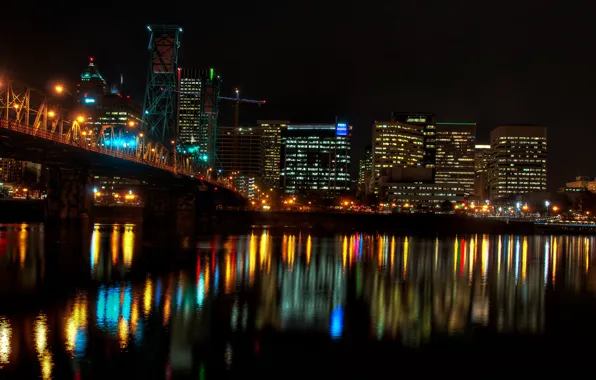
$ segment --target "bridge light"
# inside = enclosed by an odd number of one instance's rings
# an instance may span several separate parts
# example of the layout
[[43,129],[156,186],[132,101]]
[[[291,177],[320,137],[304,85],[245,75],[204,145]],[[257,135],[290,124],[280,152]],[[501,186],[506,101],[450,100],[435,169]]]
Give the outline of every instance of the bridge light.
[[82,116],[78,116],[77,119],[78,122],[82,122],[86,119]]
[[14,104],[14,108],[17,109],[21,106],[18,104]]
[[55,91],[59,94],[60,94],[64,91],[64,87],[61,85],[56,85],[54,88]]
[[55,116],[55,112],[53,111],[49,111],[47,116],[51,118],[53,118]]
[[134,127],[136,124],[135,122],[131,120],[131,121],[128,122],[128,126],[130,127]]

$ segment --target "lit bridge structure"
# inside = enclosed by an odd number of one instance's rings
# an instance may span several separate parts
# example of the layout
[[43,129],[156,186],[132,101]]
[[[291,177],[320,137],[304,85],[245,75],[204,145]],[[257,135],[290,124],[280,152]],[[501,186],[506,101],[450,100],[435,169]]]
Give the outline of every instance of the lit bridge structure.
[[233,206],[245,205],[245,199],[228,184],[208,178],[209,171],[196,169],[191,158],[176,152],[174,140],[169,147],[149,133],[139,133],[130,137],[115,135],[113,126],[103,126],[98,129],[86,128],[83,120],[50,103],[52,99],[40,92],[24,86],[19,87],[1,80],[0,85],[0,157],[10,158],[38,163],[48,168],[49,174],[46,208],[46,218],[64,219],[90,216],[93,206],[93,177],[98,176],[117,176],[141,181],[146,184],[143,196],[147,215],[164,216],[184,204],[187,209],[192,205],[193,209],[214,209],[217,203]]

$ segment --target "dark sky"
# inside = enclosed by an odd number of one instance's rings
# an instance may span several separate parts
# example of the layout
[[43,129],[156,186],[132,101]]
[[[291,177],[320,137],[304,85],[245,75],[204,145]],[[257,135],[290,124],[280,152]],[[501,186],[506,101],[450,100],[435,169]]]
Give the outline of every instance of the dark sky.
[[[148,23],[174,23],[184,27],[179,64],[183,67],[215,67],[224,79],[223,94],[232,95],[233,87],[239,87],[243,97],[268,100],[265,107],[241,106],[241,123],[251,123],[257,119],[278,118],[301,122],[333,122],[337,116],[354,124],[354,158],[360,158],[365,145],[370,143],[372,121],[388,119],[391,111],[429,111],[437,113],[439,121],[477,121],[479,142],[487,142],[489,130],[500,124],[539,124],[549,127],[549,187],[555,189],[576,175],[596,175],[592,144],[596,136],[593,126],[594,90],[596,82],[595,29],[592,25],[596,4],[586,1],[571,2],[528,0],[490,2],[461,0],[359,1],[230,1],[160,2],[153,8],[146,2],[94,2],[107,6],[84,9],[54,2],[45,8],[4,9],[0,27],[0,68],[33,85],[43,86],[53,80],[75,80],[90,56],[94,56],[99,69],[108,80],[117,80],[123,73],[127,92],[142,100],[147,69]],[[222,104],[222,124],[232,120],[231,104]]]

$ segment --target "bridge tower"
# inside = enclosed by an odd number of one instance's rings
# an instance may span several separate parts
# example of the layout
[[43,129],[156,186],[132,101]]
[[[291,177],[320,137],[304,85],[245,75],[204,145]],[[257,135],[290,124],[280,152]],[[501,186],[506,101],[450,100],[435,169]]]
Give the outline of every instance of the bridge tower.
[[150,53],[148,74],[142,115],[143,127],[148,135],[170,147],[169,140],[176,140],[177,94],[170,89],[178,88],[178,52],[180,44],[179,39],[182,28],[174,25],[150,25],[146,27],[150,33],[149,44],[148,48]]

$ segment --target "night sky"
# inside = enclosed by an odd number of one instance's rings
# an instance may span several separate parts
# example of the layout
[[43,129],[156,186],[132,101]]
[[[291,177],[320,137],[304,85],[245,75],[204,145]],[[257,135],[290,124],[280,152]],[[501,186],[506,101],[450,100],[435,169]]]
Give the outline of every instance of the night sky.
[[[148,2],[134,2],[145,7],[136,7],[121,1],[91,9],[78,9],[53,3],[45,8],[4,9],[0,26],[0,69],[34,86],[43,87],[56,80],[74,84],[91,55],[107,81],[116,81],[124,74],[124,90],[142,102],[148,65],[148,24],[173,23],[184,27],[180,57],[180,67],[215,67],[224,79],[222,95],[232,95],[234,87],[239,87],[243,97],[268,100],[266,106],[241,105],[240,122],[247,124],[266,118],[286,119],[295,122],[334,122],[336,115],[354,125],[354,159],[359,159],[366,144],[370,144],[372,120],[388,120],[391,111],[428,111],[436,113],[439,121],[477,121],[478,143],[487,143],[490,130],[500,124],[537,124],[549,127],[549,188],[554,190],[576,175],[596,175],[593,153],[594,132],[593,119],[596,57],[593,51],[596,31],[592,25],[596,4],[592,2],[560,2],[535,0],[487,2],[475,1],[309,1],[230,1],[204,2],[157,2],[153,9]],[[221,124],[232,123],[232,105],[221,103]]]

